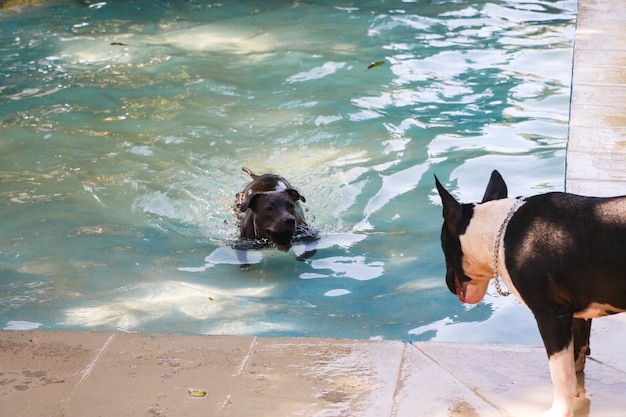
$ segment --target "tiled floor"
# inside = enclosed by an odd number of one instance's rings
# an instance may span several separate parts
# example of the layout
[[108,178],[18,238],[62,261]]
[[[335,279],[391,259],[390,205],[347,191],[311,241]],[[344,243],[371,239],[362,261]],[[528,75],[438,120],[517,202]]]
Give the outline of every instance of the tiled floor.
[[[552,390],[545,353],[542,347],[498,346],[430,342],[414,344],[390,341],[363,341],[312,339],[271,339],[240,337],[22,331],[0,331],[0,417],[77,416],[216,416],[235,417],[266,416],[443,417],[538,416],[550,405]],[[626,194],[626,116],[623,109],[626,98],[626,0],[580,0],[575,52],[572,102],[566,176],[568,191],[584,194]],[[626,337],[626,314],[595,320],[592,332],[592,351],[584,377],[579,378],[581,397],[575,400],[576,417],[623,417],[626,409],[626,357],[623,353]],[[206,392],[204,397],[191,395]]]

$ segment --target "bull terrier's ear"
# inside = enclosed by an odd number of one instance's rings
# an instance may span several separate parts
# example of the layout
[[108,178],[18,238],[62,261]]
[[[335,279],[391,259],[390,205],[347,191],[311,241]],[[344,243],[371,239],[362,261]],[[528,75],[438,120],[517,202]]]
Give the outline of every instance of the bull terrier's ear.
[[294,202],[298,202],[296,201],[301,200],[302,202],[306,202],[304,196],[300,195],[298,191],[294,189],[290,188],[285,190],[290,196],[293,200]]
[[256,202],[260,193],[255,193],[248,197],[240,206],[240,211],[242,212],[246,212],[248,208],[249,208],[254,211]]
[[502,177],[498,171],[494,170],[492,173],[484,195],[481,203],[494,200],[502,199],[507,197],[508,193],[507,187]]
[[462,214],[462,206],[443,186],[435,175],[436,186],[442,202],[443,208],[443,212],[444,224],[448,225],[447,228],[455,228],[460,221]]

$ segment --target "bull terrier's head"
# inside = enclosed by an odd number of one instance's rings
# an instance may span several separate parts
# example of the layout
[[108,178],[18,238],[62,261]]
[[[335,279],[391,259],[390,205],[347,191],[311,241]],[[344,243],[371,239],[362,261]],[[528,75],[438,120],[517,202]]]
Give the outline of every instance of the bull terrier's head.
[[[464,269],[464,259],[468,254],[464,252],[460,237],[464,235],[470,223],[473,219],[477,203],[461,204],[446,190],[435,176],[436,186],[443,205],[443,215],[444,221],[441,233],[441,243],[445,258],[446,266],[446,283],[450,291],[458,296],[461,302],[477,303],[484,295],[488,281],[478,281],[469,277]],[[495,200],[507,198],[507,187],[499,172],[494,170],[482,200],[480,204]]]

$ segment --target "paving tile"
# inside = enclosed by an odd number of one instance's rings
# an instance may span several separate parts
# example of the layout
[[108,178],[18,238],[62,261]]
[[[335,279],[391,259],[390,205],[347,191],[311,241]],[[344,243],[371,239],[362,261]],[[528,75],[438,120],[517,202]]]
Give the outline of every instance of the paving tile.
[[[626,103],[626,84],[622,85],[618,84],[619,85],[578,85],[572,93],[571,100],[571,104],[575,109],[579,106],[591,105],[623,108],[624,103]],[[626,66],[623,71],[626,72]]]
[[614,65],[611,65],[611,63],[615,64],[624,62],[620,59],[615,59],[611,60],[607,58],[606,67],[595,67],[586,66],[578,68],[574,71],[573,84],[575,89],[577,85],[582,84],[619,85],[626,85],[626,67]]
[[429,343],[418,348],[458,380],[499,409],[506,410],[506,415],[517,417],[539,416],[551,405],[552,395],[552,388],[545,351],[542,347],[508,346],[448,343],[443,344]]
[[[86,417],[95,416],[195,416],[202,415],[219,416],[228,400],[229,393],[236,381],[232,376],[240,369],[248,354],[253,338],[248,337],[194,336],[176,336],[144,334],[116,334],[114,339],[96,363],[90,375],[78,388],[63,410],[65,415]],[[206,390],[207,396],[199,398],[191,396],[188,389]]]
[[623,108],[616,106],[601,106],[590,104],[580,104],[571,109],[571,115],[570,126],[573,127],[583,126],[594,127],[626,127],[626,113]]
[[[425,354],[427,343],[418,343],[406,346],[401,374],[397,385],[395,399],[395,417],[411,417],[415,416],[426,417],[493,417],[508,416],[507,412],[490,403],[489,398],[478,392],[475,387],[467,385],[457,379],[430,357]],[[440,354],[446,354],[447,344],[437,344],[433,347],[438,349]]]
[[[595,181],[616,181],[623,182],[626,189],[626,154],[622,153],[612,153],[603,152],[593,153],[568,150],[567,158],[568,162],[567,169],[567,181],[571,183],[573,180],[580,179],[585,180],[592,179]],[[574,163],[569,161],[575,161]]]
[[619,128],[607,127],[602,128],[586,126],[577,126],[570,128],[568,143],[568,150],[579,152],[626,152],[626,127],[617,127]]
[[579,8],[578,22],[579,30],[576,31],[576,36],[579,37],[584,36],[588,33],[591,35],[599,33],[614,33],[621,34],[626,32],[626,15],[623,13],[617,13],[613,10],[607,9],[603,10],[599,9],[591,10],[589,5],[585,4],[587,2],[581,2]]
[[584,0],[579,2],[579,9],[584,8],[593,10],[595,13],[600,12],[604,12],[609,13],[614,12],[615,9],[620,0]]
[[626,8],[623,7],[623,2],[614,1],[594,1],[584,0],[579,2],[578,8],[577,29],[576,34],[577,36],[582,32],[590,31],[592,33],[616,33],[618,34],[626,32]]
[[83,383],[92,365],[113,334],[78,332],[74,333],[58,332],[0,331],[0,415],[14,417],[25,416],[32,417],[54,415],[71,397],[76,387]]
[[571,178],[566,182],[565,189],[568,192],[581,195],[594,196],[611,196],[626,195],[626,187],[623,181],[598,181],[591,179]]
[[243,370],[237,389],[233,392],[231,402],[225,416],[233,417],[278,415],[283,416],[337,416],[382,417],[391,415],[395,387],[399,372],[403,348],[403,344],[399,342],[326,340],[322,339],[287,339],[258,339],[254,346],[251,356]]
[[605,69],[613,67],[615,68],[626,67],[626,57],[624,54],[608,53],[604,50],[586,49],[586,50],[575,48],[573,56],[574,58],[574,77],[577,77],[577,71],[581,69],[595,69],[600,72]]
[[593,50],[612,51],[626,51],[626,35],[618,33],[617,34],[612,30],[605,30],[601,32],[593,31],[587,32],[583,31],[579,31],[576,36],[576,47],[579,51],[587,49]]

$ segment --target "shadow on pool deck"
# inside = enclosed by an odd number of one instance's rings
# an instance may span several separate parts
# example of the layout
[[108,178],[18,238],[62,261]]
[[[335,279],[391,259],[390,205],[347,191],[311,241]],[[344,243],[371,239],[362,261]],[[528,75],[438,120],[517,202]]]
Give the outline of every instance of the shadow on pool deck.
[[[542,347],[422,342],[409,345],[398,341],[364,341],[342,340],[68,332],[0,331],[0,417],[77,416],[226,416],[231,417],[268,416],[479,417],[500,416],[521,417],[538,416],[550,405],[552,394],[546,355]],[[566,191],[591,195],[626,194],[626,1],[622,0],[580,0],[574,57],[573,85],[566,176]],[[626,339],[626,314],[594,320],[591,343],[592,349],[584,377],[578,378],[582,396],[575,400],[576,417],[623,417],[626,407],[626,356],[622,354]],[[193,389],[207,392],[205,397],[192,397]]]

